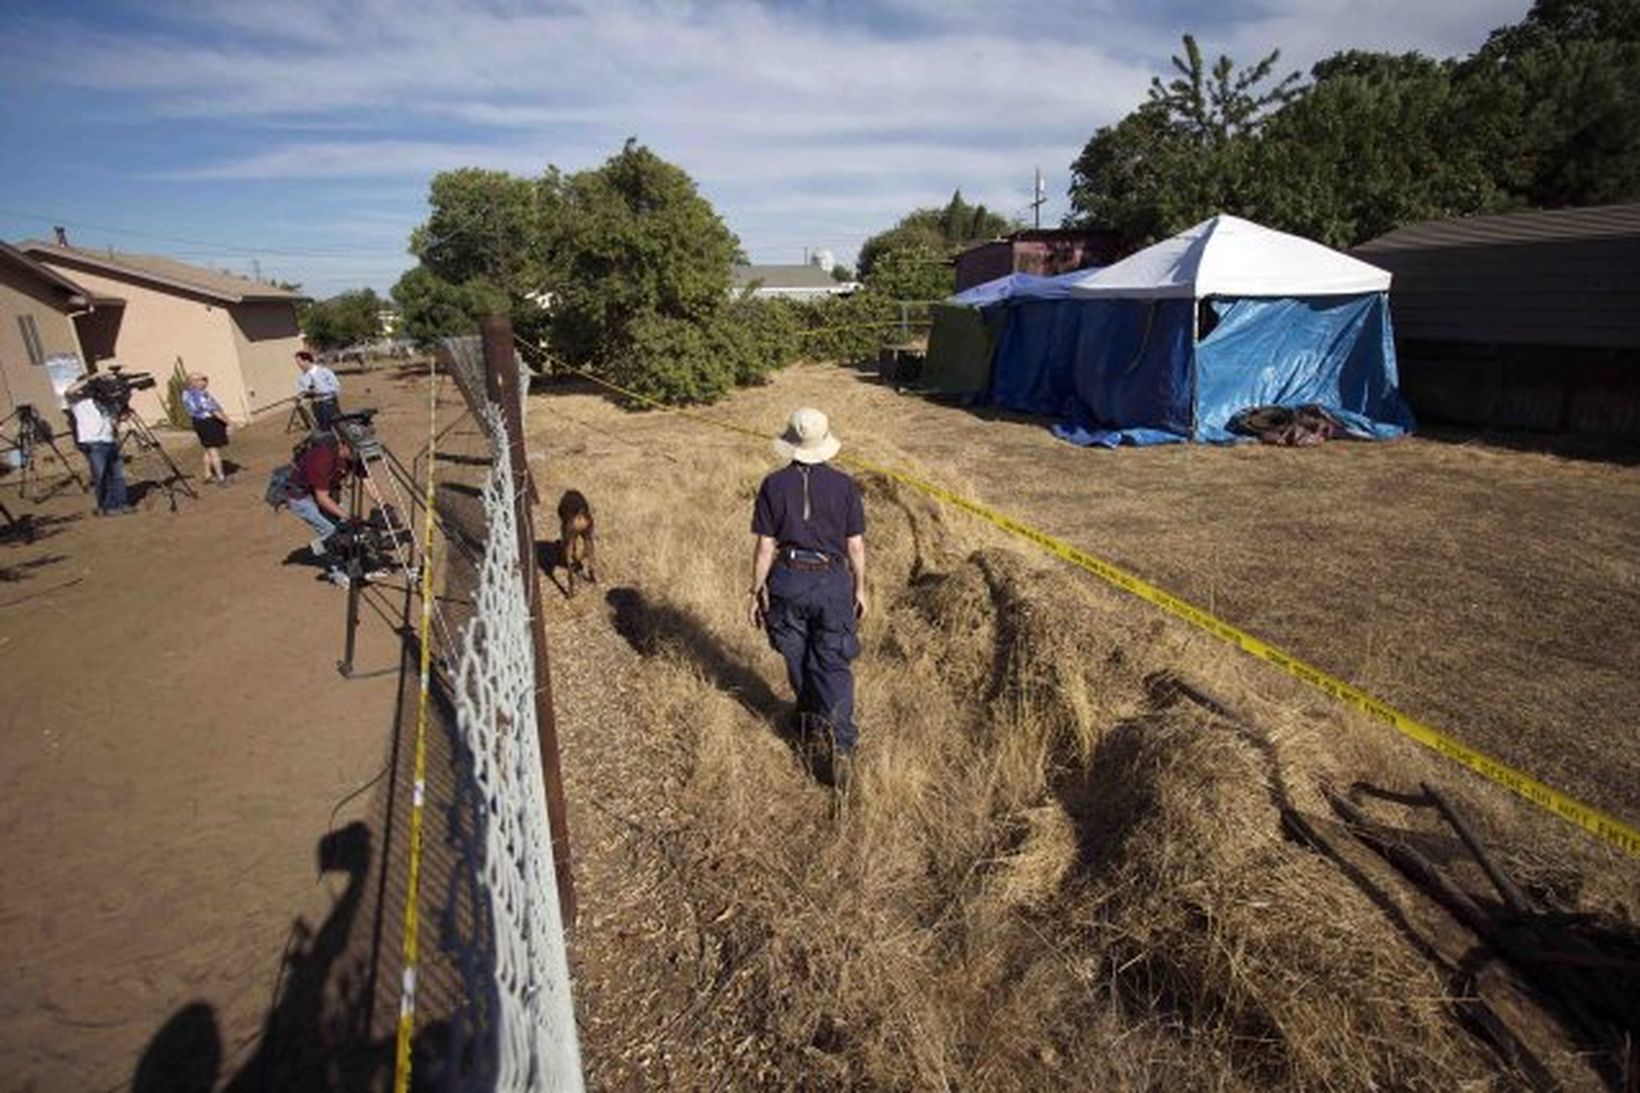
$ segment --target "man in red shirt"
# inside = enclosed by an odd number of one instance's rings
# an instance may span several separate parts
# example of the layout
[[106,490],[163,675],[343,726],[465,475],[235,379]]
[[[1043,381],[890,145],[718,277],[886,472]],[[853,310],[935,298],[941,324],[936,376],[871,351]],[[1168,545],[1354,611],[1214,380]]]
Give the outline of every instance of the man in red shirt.
[[327,547],[327,542],[337,530],[350,524],[350,514],[341,502],[341,491],[350,476],[366,477],[365,469],[357,460],[350,444],[338,434],[321,434],[295,462],[287,493],[289,509],[317,534],[310,544],[310,549],[323,564],[332,583],[345,588],[349,580],[339,558]]

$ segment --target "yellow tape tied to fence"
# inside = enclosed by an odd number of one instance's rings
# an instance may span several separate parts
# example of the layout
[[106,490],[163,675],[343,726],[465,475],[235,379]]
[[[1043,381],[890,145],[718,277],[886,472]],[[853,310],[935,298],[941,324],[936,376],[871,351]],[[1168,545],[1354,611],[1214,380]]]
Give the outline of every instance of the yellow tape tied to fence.
[[[1629,854],[1640,856],[1640,830],[1603,811],[1583,803],[1516,768],[1467,745],[1447,733],[1411,717],[1387,703],[1230,624],[1207,611],[1089,553],[968,498],[905,473],[844,456],[839,462],[901,483],[969,513],[1056,556],[1279,669],[1562,818]],[[631,399],[722,429],[767,440],[769,435],[693,412],[680,410],[619,386],[583,370],[569,367],[569,371]]]
[[436,449],[437,366],[434,362],[429,374],[429,436],[423,548],[421,553],[420,590],[421,604],[418,705],[414,748],[408,872],[405,901],[400,1004],[395,1053],[394,1093],[408,1093],[411,1071],[411,1050],[414,1026],[419,956],[419,888],[423,838],[423,816],[425,795],[426,741],[430,690],[431,648],[431,622],[433,606],[433,562]]

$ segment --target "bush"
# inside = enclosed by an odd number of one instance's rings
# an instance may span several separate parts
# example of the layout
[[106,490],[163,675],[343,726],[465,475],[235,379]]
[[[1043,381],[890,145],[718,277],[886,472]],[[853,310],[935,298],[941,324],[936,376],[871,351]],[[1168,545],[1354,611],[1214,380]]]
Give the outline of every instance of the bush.
[[186,375],[179,361],[173,367],[173,372],[167,381],[166,394],[164,401],[164,408],[168,424],[178,428],[190,428],[191,419],[182,399],[182,393],[186,386]]
[[608,363],[603,370],[618,384],[648,398],[667,403],[706,403],[725,396],[735,384],[736,366],[725,346],[738,346],[737,336],[702,326],[694,322],[647,313],[631,321],[628,327],[629,341],[627,351]]
[[763,382],[770,374],[803,355],[800,319],[791,302],[777,299],[765,300],[747,298],[735,301],[725,309],[715,327],[720,332],[734,331],[733,335],[719,334],[732,344],[736,384],[743,385]]

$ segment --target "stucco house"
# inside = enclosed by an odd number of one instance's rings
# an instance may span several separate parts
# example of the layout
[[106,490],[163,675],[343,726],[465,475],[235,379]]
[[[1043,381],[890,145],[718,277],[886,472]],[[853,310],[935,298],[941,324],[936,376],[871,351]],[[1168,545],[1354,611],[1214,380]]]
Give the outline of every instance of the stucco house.
[[123,299],[123,307],[105,307],[76,318],[88,363],[118,364],[131,371],[151,372],[160,384],[135,396],[132,407],[147,421],[162,419],[165,382],[177,367],[209,375],[212,392],[232,418],[241,421],[291,396],[296,378],[291,356],[303,345],[296,307],[308,298],[279,287],[158,256],[82,248],[60,243],[26,242],[20,248],[47,268],[98,296]]
[[[0,401],[0,418],[12,415],[20,405],[31,405],[54,426],[61,424],[55,412],[62,405],[44,365],[52,357],[69,355],[88,362],[98,349],[108,349],[93,339],[98,327],[83,332],[80,324],[98,312],[117,311],[124,303],[118,298],[98,294],[40,263],[19,248],[0,242]],[[88,346],[86,334],[93,336]]]

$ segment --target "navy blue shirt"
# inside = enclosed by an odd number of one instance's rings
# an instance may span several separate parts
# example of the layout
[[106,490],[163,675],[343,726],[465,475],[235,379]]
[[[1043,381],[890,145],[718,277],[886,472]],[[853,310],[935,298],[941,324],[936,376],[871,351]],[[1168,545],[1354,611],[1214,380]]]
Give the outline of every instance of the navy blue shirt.
[[[778,547],[818,551],[840,558],[846,556],[845,539],[865,533],[865,518],[860,489],[850,476],[823,463],[808,465],[795,462],[764,477],[758,493],[751,528],[754,534],[774,538]],[[805,479],[808,511],[805,517]]]

